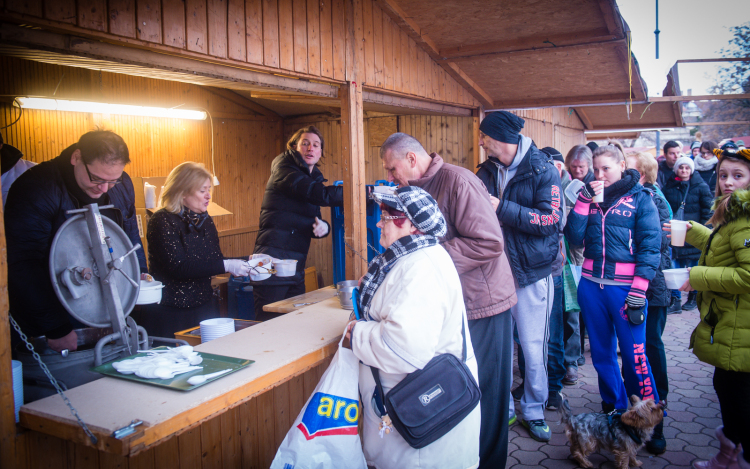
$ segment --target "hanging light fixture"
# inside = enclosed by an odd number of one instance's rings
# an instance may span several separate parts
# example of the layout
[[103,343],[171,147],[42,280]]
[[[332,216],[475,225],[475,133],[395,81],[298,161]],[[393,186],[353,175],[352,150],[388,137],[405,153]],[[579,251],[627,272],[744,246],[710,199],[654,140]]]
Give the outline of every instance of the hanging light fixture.
[[207,115],[206,112],[194,110],[129,105],[101,103],[84,101],[75,101],[58,99],[42,98],[18,97],[15,102],[22,108],[27,109],[50,110],[76,112],[110,114],[171,118],[199,120],[205,120]]

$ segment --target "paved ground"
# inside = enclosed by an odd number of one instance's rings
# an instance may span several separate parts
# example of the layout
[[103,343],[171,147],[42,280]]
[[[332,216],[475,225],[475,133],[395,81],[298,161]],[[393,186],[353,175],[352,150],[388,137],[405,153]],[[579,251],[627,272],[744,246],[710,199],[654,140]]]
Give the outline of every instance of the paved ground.
[[[688,468],[695,459],[708,459],[717,452],[718,444],[714,437],[714,429],[721,424],[719,406],[712,384],[713,368],[699,361],[687,348],[691,332],[699,320],[698,310],[669,316],[665,332],[663,337],[669,365],[668,369],[670,390],[668,398],[668,408],[664,431],[667,441],[667,452],[660,456],[652,456],[643,449],[638,453],[644,469],[661,468]],[[546,444],[539,443],[529,437],[526,429],[517,423],[511,427],[507,468],[519,469],[544,467],[549,468],[574,468],[579,466],[574,460],[567,459],[570,453],[568,442],[556,411],[546,411],[547,421],[553,433],[551,441]],[[596,371],[592,365],[587,343],[586,350],[586,364],[579,368],[579,381],[577,385],[564,387],[563,392],[569,400],[574,413],[601,411],[601,401],[598,388]],[[595,467],[611,469],[615,467],[611,453],[603,452],[589,456]],[[520,381],[516,363],[514,388]]]

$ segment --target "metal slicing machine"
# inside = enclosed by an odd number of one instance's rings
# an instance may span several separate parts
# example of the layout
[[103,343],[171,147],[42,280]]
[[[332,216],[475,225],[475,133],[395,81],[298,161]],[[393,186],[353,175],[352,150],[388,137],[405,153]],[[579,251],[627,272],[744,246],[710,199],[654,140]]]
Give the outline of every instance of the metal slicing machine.
[[[91,367],[150,348],[149,337],[146,330],[129,317],[137,301],[140,289],[140,271],[136,251],[140,245],[133,246],[125,232],[112,220],[101,215],[100,211],[114,207],[91,204],[82,209],[67,211],[72,216],[59,228],[52,242],[49,259],[49,267],[53,287],[61,304],[73,318],[90,327],[76,330],[79,339],[77,351],[60,354],[49,349],[44,338],[31,339],[34,350],[22,344],[17,350],[19,358],[23,363],[26,399],[30,401],[53,394],[58,387],[64,390],[98,379],[102,376],[89,371]],[[163,342],[188,344],[184,341],[167,338],[150,338]],[[39,354],[44,357],[45,367],[40,364]],[[44,371],[49,368],[49,375]]]

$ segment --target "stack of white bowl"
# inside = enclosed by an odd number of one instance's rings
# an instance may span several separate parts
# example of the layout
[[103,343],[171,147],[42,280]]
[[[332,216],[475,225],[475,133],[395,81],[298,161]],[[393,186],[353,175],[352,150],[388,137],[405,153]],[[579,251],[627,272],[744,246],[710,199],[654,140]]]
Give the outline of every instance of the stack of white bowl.
[[19,421],[19,412],[20,408],[23,404],[24,398],[23,390],[22,367],[22,362],[16,360],[12,360],[12,374],[13,386],[15,409],[15,420],[17,424]]
[[235,328],[234,319],[230,318],[215,318],[202,321],[200,323],[201,341],[204,343],[217,338],[222,337],[235,332]]

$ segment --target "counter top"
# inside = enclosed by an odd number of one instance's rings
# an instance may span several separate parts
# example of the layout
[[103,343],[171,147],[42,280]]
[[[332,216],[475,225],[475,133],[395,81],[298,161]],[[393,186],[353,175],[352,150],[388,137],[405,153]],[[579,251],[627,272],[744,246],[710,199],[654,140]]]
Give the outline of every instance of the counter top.
[[300,309],[304,306],[294,306],[309,303],[317,303],[332,297],[336,298],[336,286],[330,286],[309,292],[279,301],[264,306],[263,310],[267,312],[280,313],[289,313]]
[[[195,347],[198,351],[254,360],[253,364],[214,382],[187,392],[176,391],[110,377],[106,377],[70,390],[66,394],[82,419],[99,440],[95,446],[100,450],[123,455],[133,455],[146,448],[154,445],[223,410],[238,405],[264,390],[282,381],[333,354],[349,317],[350,311],[341,309],[337,298],[333,297],[302,308],[295,312]],[[20,422],[23,427],[94,447],[61,398],[56,395],[22,406],[20,413]],[[111,435],[114,431],[130,424],[131,420],[143,420],[144,424],[136,428],[135,433],[121,440],[114,439]]]

